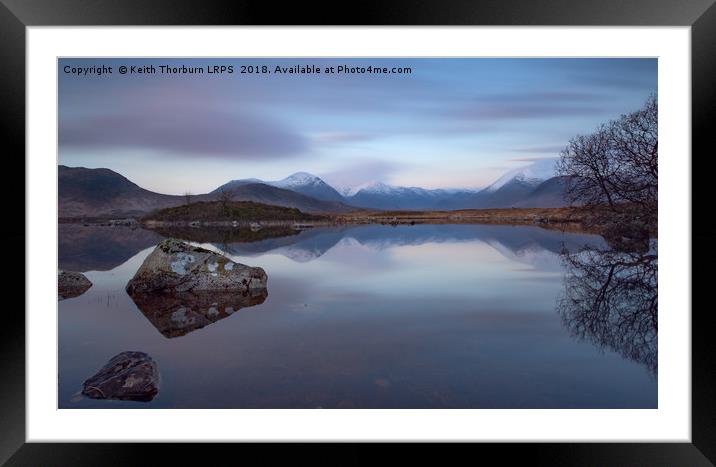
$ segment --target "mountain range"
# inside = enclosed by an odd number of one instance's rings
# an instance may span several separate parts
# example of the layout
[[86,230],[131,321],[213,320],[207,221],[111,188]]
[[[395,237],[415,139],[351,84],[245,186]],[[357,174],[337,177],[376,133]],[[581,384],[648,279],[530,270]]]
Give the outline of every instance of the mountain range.
[[[157,209],[177,206],[186,203],[186,196],[159,194],[142,188],[116,172],[105,168],[91,169],[80,167],[75,168],[59,165],[58,170],[59,218],[93,217],[138,217]],[[348,212],[354,208],[339,202],[320,200],[295,191],[265,184],[248,182],[235,187],[231,190],[233,199],[239,201],[251,201],[280,206],[296,208],[305,212]],[[191,195],[191,202],[217,200],[219,191],[215,191],[207,194]]]
[[[555,176],[555,159],[546,159],[508,172],[486,188],[480,190],[460,189],[433,189],[393,186],[382,183],[374,183],[354,189],[336,189],[317,176],[304,172],[295,173],[284,179],[276,181],[266,181],[254,178],[232,180],[205,194],[191,195],[191,201],[214,201],[224,192],[229,192],[234,200],[259,202],[273,205],[297,208],[305,212],[346,212],[359,209],[392,210],[441,210],[522,207],[563,207],[565,178]],[[142,188],[116,172],[105,168],[92,169],[59,165],[58,169],[59,201],[59,217],[113,217],[140,216],[156,209],[177,206],[186,202],[186,196],[160,194]]]

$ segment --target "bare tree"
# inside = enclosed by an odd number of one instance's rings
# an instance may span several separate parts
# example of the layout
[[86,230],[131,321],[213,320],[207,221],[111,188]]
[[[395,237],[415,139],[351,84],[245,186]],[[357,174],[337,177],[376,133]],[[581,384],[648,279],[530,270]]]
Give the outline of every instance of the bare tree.
[[192,193],[189,191],[185,191],[183,195],[185,198],[185,204],[188,205],[191,203],[191,199]]
[[217,198],[219,202],[223,215],[228,215],[228,205],[231,201],[233,197],[233,192],[226,189],[222,189],[218,194]]
[[656,212],[658,197],[658,105],[656,96],[652,95],[642,109],[622,117],[619,121],[612,125],[611,142],[613,157],[618,163],[618,167],[611,182],[622,200],[640,206],[645,212]]
[[596,209],[606,209],[613,214],[627,214],[632,217],[636,214],[642,224],[649,226],[655,225],[658,201],[658,104],[656,95],[651,95],[642,109],[622,116],[599,127],[594,133],[573,138],[561,153],[557,168],[558,175],[566,177],[565,195],[570,203]]

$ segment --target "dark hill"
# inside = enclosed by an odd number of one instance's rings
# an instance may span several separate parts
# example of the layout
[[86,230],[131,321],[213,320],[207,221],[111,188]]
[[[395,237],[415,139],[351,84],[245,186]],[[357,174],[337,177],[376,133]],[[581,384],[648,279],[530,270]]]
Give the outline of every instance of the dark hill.
[[474,207],[479,208],[503,208],[515,206],[520,201],[528,197],[535,189],[535,185],[523,180],[513,179],[495,191],[489,192],[484,190],[476,194]]
[[183,202],[183,197],[155,193],[140,187],[114,171],[105,168],[91,169],[80,167],[73,168],[59,165],[58,173],[59,217],[112,217],[140,215],[154,209],[178,205]]
[[229,191],[232,195],[232,200],[241,201],[251,201],[278,206],[290,207],[294,207],[307,212],[347,212],[353,210],[354,208],[339,202],[321,200],[290,190],[276,187],[260,183],[248,183],[237,186]]
[[[58,168],[58,191],[59,197],[58,206],[60,218],[81,218],[140,217],[154,210],[183,205],[187,202],[184,196],[162,194],[153,192],[140,187],[123,176],[109,169],[104,168],[92,169],[81,167],[69,167],[61,165]],[[258,183],[250,183],[231,189],[233,201],[251,201],[279,206],[296,208],[306,212],[346,212],[353,209],[344,204],[330,201],[323,201],[289,190]],[[217,199],[218,194],[203,194],[190,197],[192,202],[211,201]]]
[[518,207],[563,207],[568,205],[564,196],[567,177],[553,177],[539,184],[527,197],[515,204]]
[[224,203],[217,201],[199,202],[159,210],[151,213],[142,219],[145,221],[182,222],[198,221],[203,222],[222,222],[285,221],[289,222],[306,221],[313,221],[326,219],[326,217],[304,213],[295,208],[283,207],[248,201],[231,201]]

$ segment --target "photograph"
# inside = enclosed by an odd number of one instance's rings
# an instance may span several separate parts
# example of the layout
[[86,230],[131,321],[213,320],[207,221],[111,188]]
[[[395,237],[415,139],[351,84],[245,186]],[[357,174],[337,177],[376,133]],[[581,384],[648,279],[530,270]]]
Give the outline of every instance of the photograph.
[[418,57],[61,57],[57,57],[57,409],[658,409],[658,58]]

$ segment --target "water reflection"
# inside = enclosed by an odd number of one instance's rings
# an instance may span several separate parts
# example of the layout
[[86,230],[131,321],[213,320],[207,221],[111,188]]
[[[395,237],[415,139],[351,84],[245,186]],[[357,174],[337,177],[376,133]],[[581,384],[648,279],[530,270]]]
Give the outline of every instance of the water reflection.
[[140,228],[123,226],[103,226],[75,224],[60,224],[58,248],[59,254],[59,269],[82,272],[91,271],[108,271],[120,265],[142,250],[155,245],[161,241],[162,237],[159,233]]
[[268,226],[258,229],[254,229],[247,227],[210,227],[173,226],[171,227],[159,227],[153,230],[167,238],[178,238],[189,241],[200,243],[214,243],[224,245],[236,243],[250,243],[272,238],[287,237],[297,235],[301,232],[289,226]]
[[223,252],[231,255],[246,256],[258,256],[268,253],[279,254],[299,263],[314,261],[333,249],[341,242],[355,242],[374,251],[382,251],[405,246],[418,246],[431,243],[444,244],[480,241],[487,243],[511,259],[534,264],[547,257],[546,261],[561,268],[553,259],[563,247],[576,248],[584,245],[603,246],[604,242],[599,236],[574,234],[565,235],[559,231],[542,229],[538,227],[461,224],[448,226],[425,224],[395,228],[376,225],[321,227],[299,231],[288,228],[291,234],[283,234],[278,230],[274,230],[272,235],[258,231],[246,236],[227,237],[226,232],[213,229],[166,229],[159,231],[164,235],[202,243],[210,243]]
[[565,326],[572,335],[618,353],[645,366],[655,376],[658,370],[658,260],[656,250],[656,242],[652,241],[651,247],[646,251],[619,251],[611,249],[582,248],[572,252],[565,250],[561,257],[566,270],[564,294],[558,302],[557,310]]
[[[157,240],[109,271],[89,271],[86,275],[94,285],[84,295],[59,302],[59,406],[63,408],[115,407],[190,408],[657,408],[657,381],[644,367],[656,362],[656,323],[644,322],[642,313],[630,318],[629,309],[639,305],[632,286],[623,286],[621,306],[611,278],[607,297],[595,311],[587,305],[588,296],[609,273],[603,270],[609,258],[617,260],[615,275],[625,282],[630,274],[623,265],[631,255],[611,253],[602,237],[549,230],[530,226],[458,225],[373,226],[367,225],[318,228],[255,239],[247,232],[162,232],[229,255],[234,261],[264,268],[270,276],[271,295],[265,296],[128,295],[124,287],[163,236],[151,231]],[[85,380],[113,356],[129,349],[146,352],[161,365],[162,390],[148,403],[73,398]],[[104,254],[98,247],[96,228],[89,246],[70,244],[78,258]],[[120,251],[128,252],[146,232],[138,228]],[[113,249],[118,230],[107,226],[103,231]],[[61,256],[68,241],[61,239]],[[573,254],[560,256],[563,247]],[[560,314],[554,311],[560,299]]]
[[130,294],[134,303],[144,315],[157,329],[161,334],[168,338],[172,338],[182,336],[230,316],[243,308],[254,306],[263,303],[268,295],[266,289],[257,290],[253,289],[249,291],[233,292],[184,292],[162,293],[155,292]]
[[321,257],[343,241],[350,240],[377,252],[403,246],[417,246],[430,243],[444,243],[483,241],[507,256],[518,261],[533,264],[540,262],[556,271],[562,267],[553,259],[563,246],[573,249],[583,245],[604,246],[604,241],[596,235],[565,234],[561,232],[537,227],[478,225],[419,225],[394,228],[377,225],[321,227],[299,231],[287,226],[265,227],[257,231],[246,228],[213,228],[177,227],[148,230],[140,228],[97,226],[87,226],[63,223],[60,227],[59,258],[60,268],[76,271],[109,270],[120,265],[142,250],[155,245],[165,238],[171,237],[203,244],[211,244],[224,253],[237,256],[256,257],[269,253],[281,255],[298,263],[311,262]]

